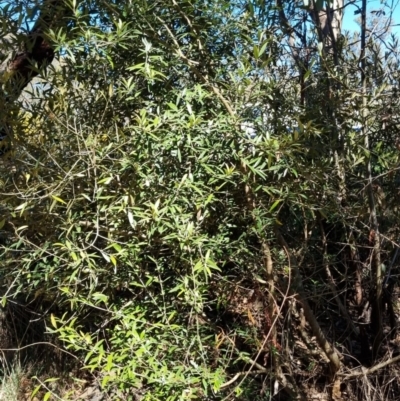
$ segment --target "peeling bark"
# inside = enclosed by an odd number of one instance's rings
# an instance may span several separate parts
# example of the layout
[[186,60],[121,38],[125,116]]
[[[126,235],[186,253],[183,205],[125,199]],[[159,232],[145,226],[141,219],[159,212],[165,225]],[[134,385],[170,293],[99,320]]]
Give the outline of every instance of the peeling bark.
[[[21,94],[24,88],[53,61],[55,53],[51,43],[46,35],[47,30],[62,26],[63,22],[68,14],[68,9],[65,2],[61,2],[57,0],[45,0],[42,4],[39,16],[30,32],[29,32],[18,41],[19,48],[14,49],[0,65],[0,79],[4,108],[1,118],[0,125],[0,156],[8,151],[10,139],[12,135],[12,127],[9,125],[12,120],[12,111],[15,106],[14,104]],[[8,35],[2,40],[5,42],[12,40],[12,35]]]
[[343,0],[333,0],[331,5],[327,1],[327,7],[317,10],[316,3],[315,1],[311,1],[309,9],[310,15],[317,27],[319,33],[320,41],[325,41],[325,48],[327,53],[333,53],[336,59],[338,54],[337,43],[341,30],[343,15],[343,8],[344,4]]
[[25,37],[21,39],[20,48],[15,50],[0,66],[0,74],[3,87],[3,93],[6,92],[8,101],[17,99],[27,84],[53,61],[54,55],[54,50],[51,43],[46,36],[46,31],[57,27],[63,23],[63,20],[67,13],[67,9],[64,2],[60,2],[56,0],[47,0],[43,2],[39,16],[32,29]]
[[40,71],[51,63],[54,57],[54,51],[49,43],[42,35],[33,33],[28,36],[25,45],[26,48],[22,51],[17,52],[16,54],[4,61],[0,67],[0,74],[2,75],[6,85],[6,93],[8,92],[7,89],[11,88],[13,93],[9,95],[13,99],[17,99],[26,86],[34,77],[38,75]]

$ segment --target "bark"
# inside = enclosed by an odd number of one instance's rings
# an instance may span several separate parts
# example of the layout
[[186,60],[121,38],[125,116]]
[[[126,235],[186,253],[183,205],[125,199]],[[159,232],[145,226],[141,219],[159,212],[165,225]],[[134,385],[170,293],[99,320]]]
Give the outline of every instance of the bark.
[[344,0],[333,0],[332,3],[327,2],[327,7],[317,11],[315,1],[311,1],[309,9],[309,12],[318,30],[320,41],[325,43],[325,48],[327,53],[333,53],[335,59],[335,63],[337,63],[338,50],[337,45],[337,41],[341,33],[341,29],[343,16],[343,12]]
[[27,34],[16,37],[10,34],[3,38],[4,47],[10,47],[10,42],[19,43],[0,65],[0,77],[3,105],[4,105],[0,123],[0,156],[8,151],[9,147],[10,137],[12,137],[12,127],[10,123],[12,120],[12,113],[15,108],[15,103],[28,83],[47,67],[53,61],[55,53],[51,43],[46,34],[49,29],[55,29],[62,26],[68,15],[68,9],[65,1],[51,0],[44,0],[41,6],[38,18],[33,27]]
[[0,66],[0,75],[2,78],[2,82],[6,90],[11,91],[11,93],[7,93],[7,97],[14,99],[18,98],[22,91],[30,81],[52,62],[54,57],[54,50],[46,35],[47,30],[60,27],[67,16],[67,9],[64,2],[60,2],[57,0],[44,0],[39,16],[31,31],[26,34],[20,41],[20,48],[10,54]]
[[308,63],[310,55],[309,50],[306,50],[307,56],[302,58],[300,55],[300,50],[298,46],[296,46],[296,37],[301,41],[303,49],[307,49],[307,42],[305,36],[293,27],[290,23],[285,13],[284,8],[283,0],[277,0],[277,4],[279,12],[279,18],[282,29],[288,37],[289,45],[293,58],[298,68],[299,73],[300,93],[300,102],[301,106],[305,106],[306,102],[306,94],[305,75],[308,69]]

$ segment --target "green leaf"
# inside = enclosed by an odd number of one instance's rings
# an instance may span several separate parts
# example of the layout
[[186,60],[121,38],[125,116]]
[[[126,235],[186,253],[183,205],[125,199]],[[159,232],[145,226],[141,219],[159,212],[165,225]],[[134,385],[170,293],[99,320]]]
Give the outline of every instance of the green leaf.
[[98,184],[104,184],[108,185],[113,179],[113,176],[109,176],[111,177],[107,177],[102,179],[98,181]]
[[39,385],[37,385],[30,395],[31,398],[33,399],[33,398],[38,392],[41,388],[42,387],[40,383]]
[[110,372],[113,366],[113,354],[109,354],[107,357],[107,361],[105,369],[106,372]]
[[281,201],[280,199],[279,199],[275,201],[272,205],[269,210],[269,212],[272,212],[278,205]]
[[57,328],[57,323],[55,318],[53,314],[50,315],[50,320],[52,325],[56,330]]
[[64,204],[66,204],[66,202],[59,197],[54,195],[51,195],[52,199],[53,199],[57,202]]

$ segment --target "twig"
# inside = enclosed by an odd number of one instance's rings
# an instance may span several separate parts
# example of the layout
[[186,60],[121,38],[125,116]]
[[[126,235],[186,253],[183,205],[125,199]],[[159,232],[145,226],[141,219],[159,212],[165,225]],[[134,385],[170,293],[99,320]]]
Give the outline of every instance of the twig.
[[79,361],[80,359],[76,356],[69,352],[49,342],[37,342],[35,343],[26,345],[21,347],[15,348],[0,348],[0,351],[4,352],[5,351],[15,351],[17,352],[30,347],[40,345],[48,345],[53,347],[59,350],[60,351],[65,353],[69,355]]
[[[274,317],[273,321],[265,338],[257,354],[254,359],[246,357],[247,361],[252,364],[249,369],[238,376],[234,376],[235,380],[231,379],[226,383],[222,384],[223,387],[225,387],[233,383],[240,377],[242,377],[241,381],[238,386],[244,381],[249,374],[252,374],[252,368],[255,367],[259,369],[259,372],[263,371],[268,372],[265,368],[256,361],[270,338],[274,332],[277,321],[280,316],[286,302],[289,298],[289,294],[291,285],[291,275],[289,271],[289,278],[287,287],[286,291],[283,295],[283,300],[280,306],[276,305],[276,301],[272,296],[272,300],[274,301],[277,312]],[[276,373],[278,380],[282,385],[290,394],[293,398],[299,393],[293,385],[292,383],[288,383],[286,376],[282,372],[280,368]],[[267,258],[269,253],[265,254],[265,249],[263,249],[264,253],[264,256],[266,256],[267,269],[267,273],[272,267],[272,259]],[[232,390],[222,401],[230,400],[233,393]],[[278,368],[280,366],[277,364]]]
[[244,375],[250,375],[265,374],[269,372],[267,369],[263,368],[263,369],[251,371],[249,372],[240,372],[236,373],[234,377],[227,382],[223,384],[219,387],[219,389],[223,389],[223,388],[227,387],[232,384],[240,377]]
[[51,396],[55,397],[58,400],[63,401],[63,399],[58,396],[47,386],[46,386],[45,382],[43,382],[36,376],[32,377],[37,380],[44,389],[48,391],[48,393],[51,393]]
[[337,292],[334,280],[332,274],[330,270],[329,264],[327,256],[327,240],[324,228],[321,220],[321,216],[322,215],[318,214],[318,220],[321,232],[323,249],[323,261],[325,268],[326,274],[328,278],[328,283],[330,290],[331,290],[335,300],[342,315],[346,320],[351,329],[354,334],[359,335],[359,329],[355,325],[345,306],[341,301]]
[[338,375],[344,378],[344,379],[348,379],[361,376],[365,376],[372,373],[376,372],[376,371],[389,365],[397,362],[400,361],[400,355],[397,356],[380,363],[379,363],[368,369],[366,369],[363,367],[361,367],[361,371],[353,373],[347,374],[342,373]]

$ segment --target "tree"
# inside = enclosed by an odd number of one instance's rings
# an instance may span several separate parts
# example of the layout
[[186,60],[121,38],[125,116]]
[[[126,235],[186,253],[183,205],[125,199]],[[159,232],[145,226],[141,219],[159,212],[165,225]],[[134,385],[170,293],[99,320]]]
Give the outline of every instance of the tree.
[[[60,348],[76,357],[78,368],[94,374],[94,380],[111,398],[152,400],[221,399],[309,398],[305,372],[331,390],[332,399],[339,399],[342,381],[354,393],[363,394],[354,375],[346,377],[346,369],[387,357],[379,335],[369,319],[367,298],[381,315],[382,327],[395,334],[393,297],[398,233],[395,184],[398,159],[395,124],[382,131],[384,110],[397,109],[398,59],[395,40],[385,42],[390,53],[376,52],[376,40],[363,40],[363,69],[358,64],[360,54],[340,32],[342,4],[281,2],[237,1],[136,1],[64,3],[49,1],[25,8],[14,2],[3,13],[3,20],[34,18],[26,34],[14,26],[9,46],[22,45],[3,62],[4,126],[13,143],[12,155],[0,163],[0,255],[3,265],[3,304],[11,310],[18,301],[27,315],[32,308],[43,324],[41,342],[59,341]],[[386,399],[398,396],[397,382],[383,383],[381,389],[389,388]],[[17,347],[32,345],[34,338],[24,334]],[[372,367],[367,374],[386,368],[394,359]],[[25,326],[30,319],[17,321],[23,333],[29,333]],[[378,276],[384,263],[389,274]]]

